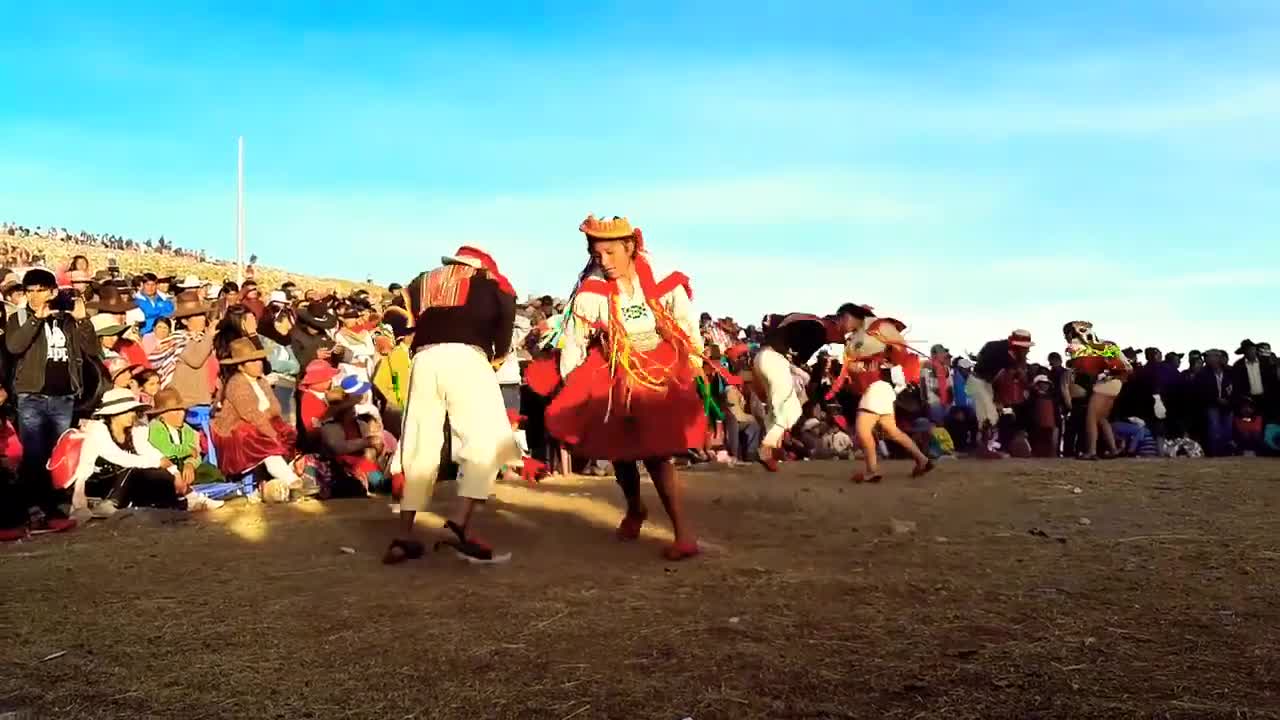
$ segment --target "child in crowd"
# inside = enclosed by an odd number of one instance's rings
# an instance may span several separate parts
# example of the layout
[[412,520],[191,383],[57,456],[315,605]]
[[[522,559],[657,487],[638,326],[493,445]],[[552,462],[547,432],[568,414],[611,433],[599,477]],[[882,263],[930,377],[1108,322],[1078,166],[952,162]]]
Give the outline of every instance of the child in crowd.
[[1233,428],[1236,446],[1243,452],[1247,454],[1256,454],[1262,445],[1263,431],[1263,419],[1257,412],[1254,403],[1247,399],[1241,402],[1239,410],[1234,419]]
[[1056,458],[1058,454],[1059,439],[1057,394],[1049,377],[1044,374],[1036,376],[1032,384],[1031,430],[1030,439],[1033,456],[1039,458]]
[[156,392],[152,406],[144,412],[150,419],[147,428],[147,437],[149,442],[160,454],[169,459],[178,470],[184,483],[189,486],[200,486],[223,482],[225,478],[215,465],[202,461],[200,437],[196,430],[185,421],[187,408],[178,391],[172,387]]

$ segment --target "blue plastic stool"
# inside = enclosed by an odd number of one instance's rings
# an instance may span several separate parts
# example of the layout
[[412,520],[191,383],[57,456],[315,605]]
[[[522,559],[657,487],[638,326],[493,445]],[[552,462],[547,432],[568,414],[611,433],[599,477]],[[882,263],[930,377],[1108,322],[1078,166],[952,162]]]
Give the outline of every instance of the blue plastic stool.
[[213,441],[211,430],[211,405],[197,405],[189,408],[186,415],[185,421],[200,431],[205,437],[207,441],[207,461],[214,466],[218,464],[216,451]]

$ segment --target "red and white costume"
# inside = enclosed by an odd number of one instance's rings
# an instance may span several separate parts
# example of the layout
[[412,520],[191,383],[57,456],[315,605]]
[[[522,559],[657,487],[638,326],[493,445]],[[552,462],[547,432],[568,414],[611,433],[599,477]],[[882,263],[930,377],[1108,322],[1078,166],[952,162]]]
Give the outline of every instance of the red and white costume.
[[849,384],[853,393],[861,396],[858,409],[878,415],[890,415],[894,413],[894,406],[899,390],[895,385],[883,379],[883,371],[889,369],[900,386],[918,383],[920,378],[920,359],[910,348],[901,333],[907,325],[895,319],[866,317],[861,328],[850,335],[846,342],[842,375],[832,392],[838,391],[844,384]]
[[669,457],[703,445],[708,421],[696,385],[703,347],[696,315],[692,309],[688,277],[674,272],[656,281],[637,229],[635,265],[636,279],[631,293],[624,292],[616,281],[591,276],[582,281],[573,300],[571,325],[565,329],[559,369],[566,385],[550,404],[546,414],[547,430],[586,458],[622,461]]

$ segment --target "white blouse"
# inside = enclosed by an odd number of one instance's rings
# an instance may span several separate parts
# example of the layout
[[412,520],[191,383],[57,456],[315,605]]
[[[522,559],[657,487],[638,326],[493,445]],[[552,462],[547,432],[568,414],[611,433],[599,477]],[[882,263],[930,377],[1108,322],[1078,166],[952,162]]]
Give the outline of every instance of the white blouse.
[[[563,336],[564,340],[560,362],[561,375],[565,377],[585,361],[591,336],[596,324],[608,325],[610,298],[596,293],[580,293],[574,298],[572,320]],[[656,320],[637,278],[633,283],[633,291],[628,294],[620,289],[616,298],[623,327],[633,345],[639,350],[652,350],[662,341],[657,331]],[[663,295],[659,301],[672,316],[693,343],[696,352],[703,352],[703,341],[689,295],[682,285]]]

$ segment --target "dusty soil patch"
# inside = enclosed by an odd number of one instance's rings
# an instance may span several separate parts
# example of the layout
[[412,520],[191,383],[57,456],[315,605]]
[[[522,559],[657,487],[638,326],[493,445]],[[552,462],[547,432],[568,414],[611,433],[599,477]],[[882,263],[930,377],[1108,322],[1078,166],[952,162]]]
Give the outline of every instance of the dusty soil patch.
[[957,462],[918,482],[894,464],[882,486],[850,486],[847,463],[791,464],[772,477],[757,469],[688,473],[692,513],[713,551],[695,561],[672,566],[658,557],[667,532],[649,487],[653,523],[642,542],[623,546],[611,538],[620,513],[616,490],[607,479],[582,478],[549,483],[540,491],[504,485],[480,525],[489,540],[516,553],[508,566],[475,569],[444,553],[391,569],[377,562],[393,524],[386,503],[354,501],[273,508],[229,508],[194,520],[136,517],[0,548],[0,711],[23,709],[58,718],[684,718],[1280,718],[1280,464],[1263,460],[1109,462]]

